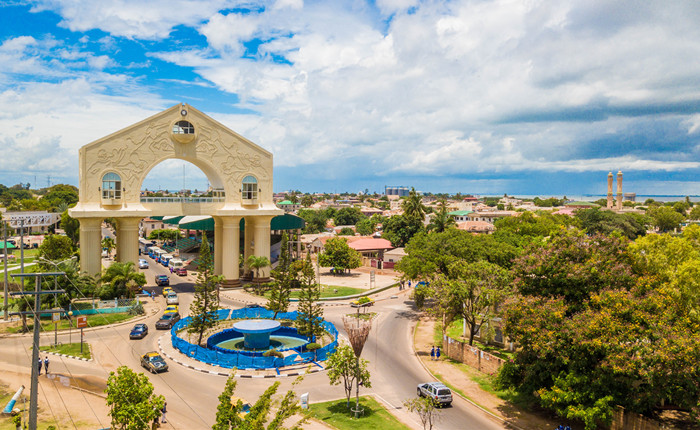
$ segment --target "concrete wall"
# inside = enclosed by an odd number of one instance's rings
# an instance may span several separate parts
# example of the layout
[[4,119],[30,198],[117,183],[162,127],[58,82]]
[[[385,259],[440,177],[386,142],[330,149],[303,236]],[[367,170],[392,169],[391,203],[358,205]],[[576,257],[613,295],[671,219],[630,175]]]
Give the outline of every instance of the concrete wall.
[[504,360],[478,348],[451,338],[445,335],[443,339],[443,353],[450,358],[468,365],[482,372],[493,375],[497,373],[504,361]]

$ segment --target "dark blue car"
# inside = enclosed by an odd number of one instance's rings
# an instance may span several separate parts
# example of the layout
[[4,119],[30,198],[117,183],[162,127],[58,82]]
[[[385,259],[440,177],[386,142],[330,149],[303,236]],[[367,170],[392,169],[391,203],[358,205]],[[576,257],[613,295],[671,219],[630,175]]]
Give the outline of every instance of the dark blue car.
[[148,328],[146,324],[136,324],[132,329],[130,333],[130,339],[141,339],[146,336],[148,332]]

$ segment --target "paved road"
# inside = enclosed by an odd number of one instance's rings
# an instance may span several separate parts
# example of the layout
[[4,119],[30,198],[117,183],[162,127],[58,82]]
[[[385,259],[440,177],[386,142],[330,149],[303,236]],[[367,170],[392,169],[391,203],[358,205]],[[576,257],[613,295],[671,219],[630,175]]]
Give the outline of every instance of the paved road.
[[[416,416],[407,412],[402,406],[402,401],[415,396],[417,383],[432,380],[412,351],[411,327],[417,316],[401,298],[378,301],[372,310],[379,314],[361,357],[370,361],[373,387],[361,389],[361,394],[374,393],[387,404],[400,419],[417,429],[421,427]],[[169,371],[158,375],[147,374],[157,392],[164,395],[168,403],[170,423],[173,428],[186,429],[210,428],[214,420],[218,398],[227,378],[198,372],[171,362]],[[157,340],[168,332],[155,330],[155,321],[160,317],[160,312],[145,319],[151,331],[144,340],[129,340],[128,333],[132,324],[88,330],[85,334],[86,341],[94,345],[95,359],[92,363],[70,359],[52,358],[51,371],[88,381],[104,381],[112,370],[121,365],[126,365],[134,369],[140,369],[139,356],[149,351],[158,350]],[[493,421],[483,412],[456,396],[452,406],[442,410],[442,416],[437,429],[502,429],[504,424]],[[144,271],[148,280],[147,289],[157,291],[156,303],[162,309],[165,305],[161,287],[154,287],[155,274],[169,274],[173,290],[180,293],[180,309],[183,316],[187,315],[192,298],[193,284],[191,279],[170,274],[168,270],[145,256],[151,267]],[[0,338],[0,368],[17,369],[26,368],[30,355],[31,336]],[[311,402],[339,399],[345,396],[342,386],[329,386],[325,371],[308,375],[294,390],[298,393],[309,392]],[[237,379],[237,395],[253,401],[273,382],[269,379]],[[342,315],[354,311],[348,306],[327,306],[324,315],[344,334]],[[280,393],[292,388],[292,378],[280,378]],[[240,307],[241,303],[223,299],[222,305],[228,307]],[[53,342],[53,333],[43,333],[42,344]],[[60,334],[59,341],[68,343],[68,334]],[[72,332],[73,341],[77,338],[77,332]]]

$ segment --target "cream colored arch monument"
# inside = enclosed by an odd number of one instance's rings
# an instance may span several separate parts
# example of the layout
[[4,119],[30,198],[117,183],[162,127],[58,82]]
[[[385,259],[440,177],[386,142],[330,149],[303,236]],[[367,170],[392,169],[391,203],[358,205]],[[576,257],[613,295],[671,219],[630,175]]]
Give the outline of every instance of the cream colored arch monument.
[[[212,215],[215,221],[214,249],[215,273],[223,275],[229,284],[239,283],[239,268],[240,220],[245,217],[244,253],[270,257],[270,222],[273,217],[284,213],[274,205],[272,197],[273,155],[187,104],[174,106],[149,118],[82,147],[79,152],[80,183],[78,204],[68,212],[80,221],[81,269],[87,273],[98,274],[101,270],[101,222],[110,216],[117,219],[117,261],[138,263],[138,225],[142,218],[153,216],[184,215]],[[198,166],[207,176],[214,190],[213,197],[205,198],[174,197],[158,198],[141,197],[141,186],[149,171],[164,160],[173,158],[185,160]]]

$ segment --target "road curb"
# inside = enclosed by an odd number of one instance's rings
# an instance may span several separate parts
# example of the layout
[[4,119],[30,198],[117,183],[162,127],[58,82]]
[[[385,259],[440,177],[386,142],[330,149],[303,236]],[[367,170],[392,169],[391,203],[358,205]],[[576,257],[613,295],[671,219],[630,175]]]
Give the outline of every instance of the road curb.
[[[200,368],[190,365],[179,360],[175,357],[169,354],[162,348],[161,341],[163,337],[168,335],[163,335],[158,340],[158,348],[163,355],[172,361],[184,367],[203,373],[227,377],[231,376],[231,373],[218,372]],[[275,375],[250,375],[234,373],[235,378],[248,379],[265,379],[278,378],[295,377],[324,371],[326,368],[319,369],[317,368],[308,371]],[[242,370],[249,370],[247,369],[239,369]]]
[[[506,426],[513,429],[518,430],[526,430],[518,426],[509,422],[502,417],[495,414],[487,409],[476,403],[472,400],[465,396],[453,390],[453,394],[458,396],[463,399],[489,416],[501,422]],[[438,381],[439,380],[432,371],[428,368],[420,357],[419,357],[415,348],[415,337],[420,320],[416,322],[413,328],[413,332],[412,337],[411,346],[413,353],[427,373],[431,375],[432,378]]]
[[58,356],[66,358],[70,358],[74,359],[88,362],[92,362],[93,360],[92,358],[88,359],[80,357],[64,354],[48,351],[40,351],[40,353],[44,353],[56,356]]

